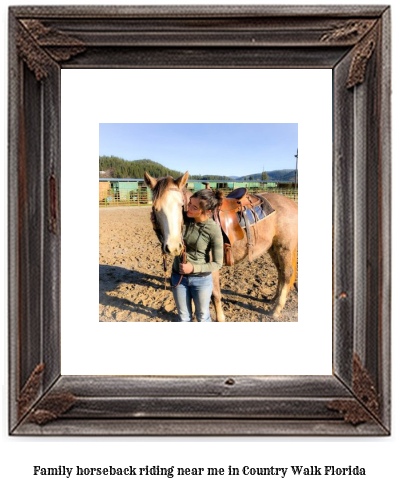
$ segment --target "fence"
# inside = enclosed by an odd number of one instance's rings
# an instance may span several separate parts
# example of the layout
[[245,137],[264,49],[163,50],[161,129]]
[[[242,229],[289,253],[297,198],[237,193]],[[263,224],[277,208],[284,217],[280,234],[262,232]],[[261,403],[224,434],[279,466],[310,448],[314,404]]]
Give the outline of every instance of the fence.
[[278,188],[272,188],[267,190],[267,192],[280,194],[292,199],[296,202],[298,203],[298,187],[294,188],[282,188],[276,187]]
[[138,206],[151,204],[151,192],[144,188],[140,188],[133,190],[129,190],[126,192],[122,192],[119,190],[110,188],[105,190],[100,190],[99,203],[100,207],[121,206]]
[[[292,199],[296,202],[298,202],[298,187],[293,188],[287,187],[282,187],[276,186],[278,187],[262,187],[252,188],[248,190],[251,193],[260,193],[264,192],[280,194]],[[221,189],[225,197],[230,191],[231,193],[231,189]]]
[[[138,187],[134,189],[121,189],[117,187],[109,187],[105,186],[106,183],[100,182],[99,201],[100,207],[125,206],[140,206],[152,204],[152,195],[150,189],[143,187]],[[251,187],[250,193],[267,192],[281,194],[290,198],[297,202],[298,202],[298,187],[287,187],[286,182],[279,186],[277,183],[277,187],[263,186],[261,184],[257,187]],[[220,188],[225,197],[232,190],[228,188]]]

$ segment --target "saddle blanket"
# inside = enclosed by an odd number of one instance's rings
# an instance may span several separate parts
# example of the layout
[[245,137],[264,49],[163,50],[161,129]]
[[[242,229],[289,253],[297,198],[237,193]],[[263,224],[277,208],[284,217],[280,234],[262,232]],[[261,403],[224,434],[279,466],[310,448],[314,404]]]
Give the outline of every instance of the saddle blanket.
[[[267,199],[262,196],[259,196],[263,201],[262,205],[259,205],[253,208],[247,208],[242,212],[237,212],[239,220],[239,224],[242,228],[246,228],[246,219],[250,226],[272,214],[275,211],[267,200]],[[246,214],[246,218],[245,220],[244,213]]]

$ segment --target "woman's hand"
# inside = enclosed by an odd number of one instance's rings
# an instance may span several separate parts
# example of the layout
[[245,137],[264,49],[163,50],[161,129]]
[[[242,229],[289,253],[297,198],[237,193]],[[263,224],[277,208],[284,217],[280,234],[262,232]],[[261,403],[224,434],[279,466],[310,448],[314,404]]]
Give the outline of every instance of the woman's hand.
[[182,263],[180,264],[179,269],[179,273],[182,274],[189,274],[193,272],[194,268],[194,266],[190,263],[189,262],[184,264]]

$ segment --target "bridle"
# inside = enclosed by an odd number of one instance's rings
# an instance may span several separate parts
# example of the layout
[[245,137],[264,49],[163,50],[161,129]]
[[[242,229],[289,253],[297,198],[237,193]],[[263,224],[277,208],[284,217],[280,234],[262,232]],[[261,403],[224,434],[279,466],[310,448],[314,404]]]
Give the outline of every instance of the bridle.
[[[164,250],[164,238],[162,234],[162,230],[156,216],[155,207],[153,204],[152,209],[152,220],[153,228],[156,234],[161,245],[162,255],[163,260],[164,280],[164,301],[167,287],[167,255]],[[183,221],[182,219],[181,236],[181,240],[183,245],[182,250],[180,254],[181,261],[184,265],[187,261],[186,248],[184,243],[183,234]],[[182,192],[182,190],[178,188],[169,188],[168,191],[177,191],[182,194],[183,202],[183,209],[186,210],[187,208],[187,202],[188,202],[186,193]],[[171,285],[172,288],[177,288],[180,284],[183,278],[183,275],[180,275],[179,282],[175,285]]]

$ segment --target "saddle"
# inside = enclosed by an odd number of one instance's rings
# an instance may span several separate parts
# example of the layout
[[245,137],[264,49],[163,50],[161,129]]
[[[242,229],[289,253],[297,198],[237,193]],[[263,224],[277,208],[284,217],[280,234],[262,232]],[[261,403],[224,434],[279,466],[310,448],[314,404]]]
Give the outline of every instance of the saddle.
[[249,261],[253,261],[254,235],[251,227],[264,218],[275,212],[267,200],[262,195],[249,194],[247,188],[237,188],[226,196],[223,200],[218,212],[218,216],[219,222],[224,233],[224,260],[225,264],[230,266],[234,264],[232,249],[234,243],[243,239],[247,234],[248,254]]

